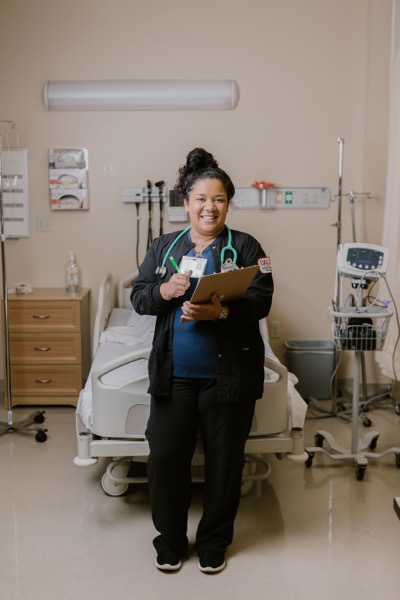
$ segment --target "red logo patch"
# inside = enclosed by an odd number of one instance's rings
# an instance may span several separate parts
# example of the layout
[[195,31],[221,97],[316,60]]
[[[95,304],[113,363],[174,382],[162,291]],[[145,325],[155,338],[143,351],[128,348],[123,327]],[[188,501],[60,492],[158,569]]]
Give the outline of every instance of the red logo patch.
[[268,273],[272,273],[272,270],[270,257],[266,256],[268,257],[260,258],[258,259],[257,263],[259,267],[261,273],[265,274]]

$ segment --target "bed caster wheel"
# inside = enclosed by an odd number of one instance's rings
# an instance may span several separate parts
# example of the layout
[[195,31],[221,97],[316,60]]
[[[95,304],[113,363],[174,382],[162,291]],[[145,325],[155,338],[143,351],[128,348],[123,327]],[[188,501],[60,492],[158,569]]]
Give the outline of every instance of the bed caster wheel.
[[308,468],[311,468],[315,454],[311,452],[307,452],[308,456],[308,457],[305,462],[305,466]]
[[45,413],[42,413],[35,415],[34,419],[33,419],[35,423],[39,424],[43,423],[45,419],[44,414]]
[[395,406],[395,410],[396,414],[400,415],[400,404],[396,404]]
[[369,445],[369,449],[371,450],[375,450],[376,448],[379,436],[375,436],[371,441]]
[[395,456],[395,463],[397,468],[400,468],[400,453],[396,453]]
[[364,427],[368,428],[371,427],[372,423],[372,422],[368,417],[364,416],[362,416],[362,422],[364,426]]
[[358,481],[362,481],[364,479],[365,469],[366,471],[366,466],[362,466],[358,465],[356,471],[356,478]]
[[320,435],[321,434],[316,434],[314,439],[315,441],[315,446],[322,448],[324,439],[324,436]]
[[122,496],[127,490],[129,486],[129,483],[114,483],[109,477],[107,473],[105,473],[102,478],[101,483],[102,488],[104,492],[108,495],[113,497]]
[[346,409],[345,405],[341,402],[338,402],[337,405],[337,411],[340,412],[344,412]]
[[35,438],[37,442],[42,443],[46,441],[47,440],[47,436],[46,431],[48,431],[43,429],[41,430],[40,430],[36,433]]
[[285,453],[283,452],[277,452],[279,453],[275,453],[276,458],[279,460],[283,460],[285,457]]

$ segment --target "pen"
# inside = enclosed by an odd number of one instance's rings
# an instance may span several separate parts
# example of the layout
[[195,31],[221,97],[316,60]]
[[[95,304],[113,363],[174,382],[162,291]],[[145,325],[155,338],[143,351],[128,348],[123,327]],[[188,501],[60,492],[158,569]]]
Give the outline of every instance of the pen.
[[179,268],[175,260],[171,254],[169,257],[169,258],[172,264],[176,271],[177,272],[179,272]]

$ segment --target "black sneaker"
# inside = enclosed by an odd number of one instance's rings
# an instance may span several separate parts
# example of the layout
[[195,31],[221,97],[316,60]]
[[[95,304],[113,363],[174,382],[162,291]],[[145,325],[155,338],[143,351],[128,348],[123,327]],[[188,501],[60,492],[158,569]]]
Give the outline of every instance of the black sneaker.
[[176,553],[168,550],[158,553],[155,564],[158,569],[166,571],[172,571],[180,569],[182,565],[179,555]]
[[199,559],[198,566],[201,571],[207,573],[213,573],[218,572],[224,569],[226,565],[225,556],[223,552],[214,551],[206,550],[199,553]]

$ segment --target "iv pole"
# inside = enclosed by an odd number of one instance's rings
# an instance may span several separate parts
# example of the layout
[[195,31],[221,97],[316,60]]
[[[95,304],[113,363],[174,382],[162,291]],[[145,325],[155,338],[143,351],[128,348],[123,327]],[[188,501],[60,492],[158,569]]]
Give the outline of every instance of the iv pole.
[[5,389],[7,396],[7,422],[0,421],[0,435],[7,433],[21,432],[25,433],[36,432],[35,440],[39,442],[44,442],[47,438],[47,428],[31,427],[26,426],[31,422],[40,423],[44,421],[44,411],[40,410],[22,420],[15,423],[13,422],[12,399],[11,371],[10,362],[9,312],[6,262],[6,252],[5,239],[6,241],[4,210],[3,179],[2,146],[2,125],[5,124],[15,130],[16,124],[12,121],[0,120],[0,235],[2,278],[3,304],[3,315],[5,363]]
[[[341,244],[342,222],[342,192],[343,170],[343,152],[344,138],[339,137],[337,141],[339,145],[339,157],[338,180],[338,193],[337,197],[338,207],[338,213],[337,222],[334,224],[337,228],[337,250]],[[335,371],[332,382],[332,392],[333,414],[336,414],[338,410],[337,395],[337,373],[335,368]],[[336,287],[337,293],[334,299],[334,304],[337,308],[339,304],[339,292],[340,278],[337,272]]]
[[[338,190],[337,198],[338,204],[338,218],[337,223],[333,224],[337,227],[337,250],[341,244],[342,230],[342,202],[343,194],[342,190],[343,170],[343,152],[344,138],[338,138],[339,148]],[[369,398],[367,394],[366,373],[365,356],[362,350],[360,356],[361,371],[362,377],[361,377],[363,392],[363,403],[367,405],[372,400],[378,399],[385,396],[390,395],[390,388],[383,391]],[[355,200],[358,195],[363,195],[370,198],[371,194],[367,192],[363,192],[358,194],[351,189],[347,195],[349,199],[350,203],[352,226],[352,232],[353,242],[356,242],[355,213]],[[332,385],[334,410],[335,413],[337,409],[337,403],[336,399],[337,393],[337,379],[336,374]],[[339,307],[340,285],[340,276],[338,272],[337,275],[335,305]]]
[[[343,152],[344,138],[338,138],[339,148],[339,159],[338,182],[338,194],[337,198],[338,206],[338,217],[336,225],[337,229],[337,247],[338,249],[341,243],[342,225],[342,190],[343,168]],[[339,302],[339,284],[336,287],[338,291],[335,300],[337,306]],[[337,284],[340,280],[338,275],[338,279]]]

